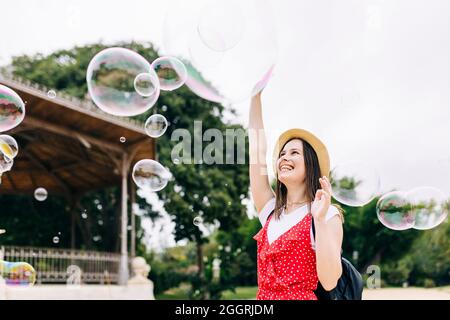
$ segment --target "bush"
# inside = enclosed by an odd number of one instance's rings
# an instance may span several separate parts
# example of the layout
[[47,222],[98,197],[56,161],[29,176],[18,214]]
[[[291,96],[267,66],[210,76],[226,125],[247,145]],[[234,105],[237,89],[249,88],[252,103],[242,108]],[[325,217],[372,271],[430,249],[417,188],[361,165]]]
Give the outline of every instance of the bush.
[[389,285],[398,286],[402,286],[404,282],[408,282],[413,265],[410,257],[407,256],[396,262],[392,262],[385,264],[381,266],[381,275],[384,281]]
[[177,287],[183,282],[189,280],[189,275],[171,270],[162,264],[154,261],[152,267],[149,277],[154,283],[154,293],[157,294],[161,293],[167,290],[172,288]]
[[436,286],[436,285],[433,279],[430,279],[428,278],[424,280],[424,282],[423,286],[426,288],[432,288]]

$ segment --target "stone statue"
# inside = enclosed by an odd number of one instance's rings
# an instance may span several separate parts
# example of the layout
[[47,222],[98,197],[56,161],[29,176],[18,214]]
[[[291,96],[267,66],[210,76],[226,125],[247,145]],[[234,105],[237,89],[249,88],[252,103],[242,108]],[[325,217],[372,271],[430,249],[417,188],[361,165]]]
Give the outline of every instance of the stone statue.
[[155,299],[153,291],[154,287],[152,281],[147,278],[151,268],[150,265],[148,265],[143,257],[135,257],[131,264],[134,275],[127,283],[128,299],[138,299],[153,300]]
[[151,269],[150,265],[148,265],[143,257],[135,257],[132,261],[132,268],[134,275],[131,279],[128,280],[128,284],[153,284],[152,281],[147,278],[149,273]]

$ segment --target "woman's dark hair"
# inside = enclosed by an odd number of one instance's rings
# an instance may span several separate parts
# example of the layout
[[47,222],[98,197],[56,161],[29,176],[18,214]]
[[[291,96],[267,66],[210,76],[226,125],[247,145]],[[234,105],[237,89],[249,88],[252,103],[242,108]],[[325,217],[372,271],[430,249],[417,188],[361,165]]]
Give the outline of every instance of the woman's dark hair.
[[[306,185],[306,195],[309,207],[309,211],[311,210],[310,205],[314,200],[317,190],[321,188],[319,181],[321,174],[319,161],[317,155],[315,151],[309,143],[300,138],[292,138],[286,142],[280,150],[280,154],[288,142],[296,139],[301,141],[303,145],[303,156],[305,165],[306,173],[305,181]],[[275,195],[276,193],[276,200],[274,214],[276,219],[280,219],[279,218],[283,210],[286,206],[287,200],[287,188],[277,177]],[[336,206],[341,214],[341,218],[343,218],[342,213],[342,209],[338,206]]]

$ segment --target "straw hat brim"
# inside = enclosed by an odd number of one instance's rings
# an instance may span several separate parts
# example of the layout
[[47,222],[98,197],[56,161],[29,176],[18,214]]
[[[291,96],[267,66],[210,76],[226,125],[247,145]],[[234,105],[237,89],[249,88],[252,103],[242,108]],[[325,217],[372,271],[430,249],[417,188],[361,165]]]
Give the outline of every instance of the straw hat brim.
[[327,176],[329,179],[330,164],[330,160],[329,156],[328,151],[324,143],[317,137],[310,132],[302,129],[293,128],[295,129],[290,129],[281,134],[276,143],[273,154],[273,167],[275,176],[277,176],[277,161],[279,157],[279,154],[286,143],[290,140],[294,138],[299,138],[309,143],[315,151],[317,155],[320,167],[321,176]]

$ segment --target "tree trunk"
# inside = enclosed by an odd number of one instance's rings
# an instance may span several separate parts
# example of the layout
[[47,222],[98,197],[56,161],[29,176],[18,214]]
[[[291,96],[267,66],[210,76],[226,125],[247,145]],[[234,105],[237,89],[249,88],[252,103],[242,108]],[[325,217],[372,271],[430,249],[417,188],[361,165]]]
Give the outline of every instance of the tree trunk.
[[205,284],[204,270],[203,253],[203,247],[201,243],[198,242],[196,243],[197,247],[197,256],[198,276],[200,281],[201,295],[200,299],[204,300],[206,299],[208,295]]
[[381,260],[382,255],[385,249],[386,248],[381,248],[374,256],[364,267],[362,271],[365,273],[369,266],[374,265],[379,265]]
[[199,278],[203,280],[204,278],[204,272],[203,253],[203,248],[202,244],[197,242],[197,258],[198,274]]

